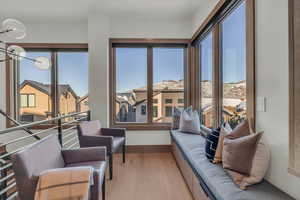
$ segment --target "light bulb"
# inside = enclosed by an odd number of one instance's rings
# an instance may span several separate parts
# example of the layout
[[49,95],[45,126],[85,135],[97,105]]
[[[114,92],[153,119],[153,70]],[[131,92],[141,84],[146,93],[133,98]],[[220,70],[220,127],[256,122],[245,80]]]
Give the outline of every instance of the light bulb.
[[26,51],[21,47],[16,45],[12,45],[7,48],[8,56],[16,60],[22,60],[24,56],[25,58],[26,54]]
[[26,29],[25,25],[21,22],[17,20],[13,19],[8,19],[4,20],[2,25],[6,35],[11,38],[16,39],[21,39],[25,37],[26,35]]
[[50,65],[50,60],[48,58],[44,57],[39,57],[35,58],[35,63],[36,67],[42,70],[47,70],[49,69],[51,64]]

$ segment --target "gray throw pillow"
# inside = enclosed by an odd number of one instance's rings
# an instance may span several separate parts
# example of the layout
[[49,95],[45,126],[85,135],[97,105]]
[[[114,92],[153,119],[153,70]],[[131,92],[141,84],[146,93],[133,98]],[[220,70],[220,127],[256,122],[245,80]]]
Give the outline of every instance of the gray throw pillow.
[[181,114],[180,120],[179,131],[189,133],[199,134],[201,133],[200,126],[200,122],[199,115],[197,111],[192,109],[191,107],[188,108],[183,110]]

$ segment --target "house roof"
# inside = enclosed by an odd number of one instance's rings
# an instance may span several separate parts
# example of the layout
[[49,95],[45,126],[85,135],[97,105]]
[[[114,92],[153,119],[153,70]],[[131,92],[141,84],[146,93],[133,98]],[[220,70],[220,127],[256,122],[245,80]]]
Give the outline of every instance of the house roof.
[[88,98],[89,95],[87,94],[85,95],[81,97],[80,96],[79,102],[80,102]]
[[[46,94],[50,96],[51,94],[51,85],[49,84],[45,84],[40,82],[29,80],[24,80],[20,86],[20,88],[22,88],[26,85],[29,85]],[[58,87],[58,95],[60,96],[64,94],[69,91],[70,92],[72,93],[75,98],[79,98],[78,97],[72,88],[69,84],[59,84]]]

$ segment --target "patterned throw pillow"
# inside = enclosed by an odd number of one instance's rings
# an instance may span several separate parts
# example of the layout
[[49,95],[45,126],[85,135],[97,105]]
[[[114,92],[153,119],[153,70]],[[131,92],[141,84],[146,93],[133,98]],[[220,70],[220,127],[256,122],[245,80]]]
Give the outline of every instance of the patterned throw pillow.
[[206,142],[206,146],[205,150],[206,152],[206,156],[210,162],[213,162],[215,155],[218,144],[220,132],[220,128],[216,128],[218,129],[213,129],[212,132],[207,135]]
[[197,111],[192,109],[191,107],[188,108],[183,110],[183,111],[181,114],[180,120],[179,131],[189,133],[200,134],[201,132],[200,126],[200,122],[199,115]]
[[229,123],[225,122],[226,123],[223,123],[220,129],[219,139],[216,149],[215,155],[213,161],[213,163],[220,163],[222,160],[222,156],[223,144],[224,138],[225,136],[230,134],[232,132],[232,128],[230,127]]
[[179,129],[180,120],[181,112],[182,112],[179,108],[175,107],[174,108],[172,119],[172,130],[176,130]]

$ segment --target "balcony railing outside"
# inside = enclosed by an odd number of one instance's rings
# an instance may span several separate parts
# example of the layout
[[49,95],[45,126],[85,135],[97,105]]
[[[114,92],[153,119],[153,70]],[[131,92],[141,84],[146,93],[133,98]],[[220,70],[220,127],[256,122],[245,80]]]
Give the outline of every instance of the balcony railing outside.
[[[18,192],[16,188],[16,184],[13,169],[12,171],[11,155],[20,151],[29,145],[35,142],[41,138],[52,134],[56,134],[63,149],[70,149],[79,148],[79,144],[78,140],[76,127],[79,122],[84,121],[90,121],[90,111],[83,112],[75,113],[46,120],[35,122],[14,127],[3,130],[0,130],[0,136],[7,134],[11,135],[21,130],[31,129],[33,127],[39,126],[45,124],[55,124],[51,127],[46,129],[36,131],[31,134],[20,137],[13,138],[0,145],[0,200],[9,200],[16,199],[18,195]],[[63,120],[67,118],[72,118],[73,120],[65,122]],[[14,146],[9,149],[8,151],[9,146]],[[24,131],[25,135],[27,133]]]

